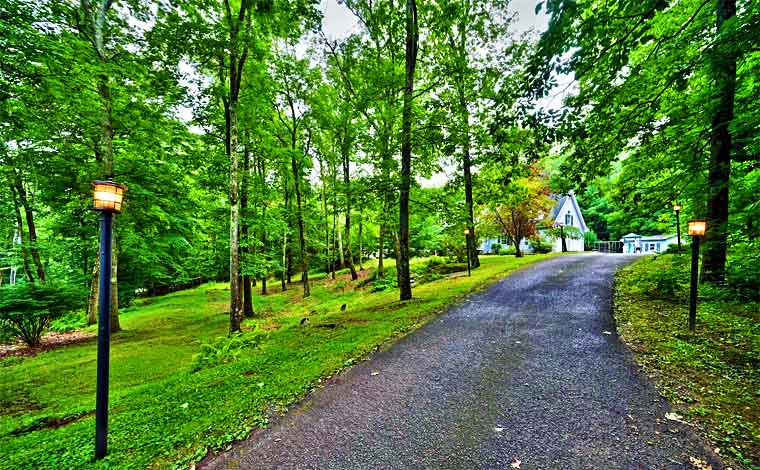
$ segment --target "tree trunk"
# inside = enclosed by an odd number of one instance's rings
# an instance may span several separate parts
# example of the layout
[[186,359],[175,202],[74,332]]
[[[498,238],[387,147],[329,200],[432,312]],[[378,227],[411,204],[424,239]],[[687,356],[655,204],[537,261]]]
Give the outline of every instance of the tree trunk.
[[237,117],[237,104],[236,100],[230,100],[229,106],[230,124],[230,185],[229,192],[230,214],[230,333],[240,332],[243,316],[240,279],[240,207],[238,198],[239,176],[239,159],[237,150],[239,141]]
[[302,209],[302,204],[300,188],[300,167],[297,162],[295,156],[291,154],[291,163],[294,179],[294,190],[296,198],[296,215],[299,234],[299,244],[301,268],[302,274],[303,294],[304,298],[310,296],[310,288],[308,278],[308,262],[306,252],[305,228]]
[[[112,233],[112,246],[111,261],[112,265],[111,270],[111,308],[110,313],[111,317],[110,326],[110,331],[113,333],[121,330],[119,318],[119,312],[118,307],[119,303],[118,288],[118,242],[116,238]],[[112,231],[115,232],[115,220],[112,226]]]
[[100,259],[98,255],[96,258],[93,266],[90,290],[87,307],[87,324],[90,325],[96,324],[98,319],[98,308],[99,286],[99,267]]
[[286,275],[286,271],[287,249],[287,232],[285,232],[283,236],[283,240],[282,259],[283,269],[281,275],[281,289],[283,293],[287,290]]
[[321,183],[321,194],[323,206],[323,211],[325,218],[325,273],[329,274],[331,270],[331,264],[330,235],[330,231],[327,198],[323,161],[322,158],[319,158],[319,170]]
[[381,223],[379,231],[378,250],[378,258],[377,277],[381,279],[385,277],[384,266],[384,259],[385,237],[386,227],[385,223]]
[[[266,216],[267,202],[265,198],[267,192],[266,175],[264,158],[262,154],[256,161],[258,162],[256,169],[259,179],[262,208],[262,217],[261,244],[263,253],[262,253],[268,263],[269,257],[267,253],[267,229]],[[267,295],[267,279],[269,274],[269,270],[268,268],[261,278],[261,295]]]
[[28,252],[25,243],[24,228],[18,201],[15,184],[11,184],[10,187],[14,204],[14,213],[16,221],[17,231],[18,229],[21,250],[23,267],[27,282],[35,282],[34,276],[30,268]]
[[521,250],[520,244],[521,236],[520,238],[512,237],[512,241],[514,245],[515,249],[515,256],[519,258],[519,257],[523,257],[523,254]]
[[35,225],[33,212],[27,196],[26,190],[18,172],[14,168],[15,183],[19,201],[24,210],[28,230],[29,250],[31,257],[36,269],[37,279],[44,284],[45,281],[45,273],[37,245],[36,225]]
[[345,205],[345,242],[344,246],[345,252],[345,260],[350,271],[352,280],[357,280],[358,278],[353,262],[353,257],[351,247],[351,198],[352,196],[350,186],[350,166],[348,153],[348,149],[344,147],[343,156],[343,173],[344,191],[346,200]]
[[[240,190],[240,208],[242,217],[241,222],[241,233],[243,241],[241,251],[242,258],[243,262],[250,262],[248,258],[250,251],[249,227],[248,222],[248,193],[250,165],[250,155],[248,145],[245,145],[243,164],[243,171],[242,182]],[[247,274],[242,275],[243,303],[243,316],[251,319],[254,315],[252,296],[252,287],[251,276]]]
[[358,256],[359,268],[362,272],[364,270],[363,263],[363,215],[360,209],[359,223],[358,234],[359,242],[358,251],[359,249]]
[[412,152],[411,143],[412,107],[414,82],[417,54],[418,32],[416,0],[407,0],[406,5],[406,83],[403,100],[402,133],[401,160],[401,178],[399,220],[399,263],[397,267],[399,278],[400,301],[410,300],[412,295],[409,259],[409,197],[411,182],[411,160]]
[[469,234],[467,235],[470,254],[471,267],[476,268],[480,266],[477,248],[477,239],[474,224],[474,213],[473,190],[471,168],[469,118],[469,113],[467,109],[467,105],[462,95],[461,102],[463,109],[464,128],[463,145],[463,167],[468,223]]
[[[712,67],[719,102],[712,123],[710,139],[711,151],[711,159],[708,177],[707,230],[704,240],[704,251],[701,278],[703,282],[720,283],[725,282],[725,272],[728,230],[729,202],[729,185],[730,179],[732,138],[730,130],[730,124],[733,118],[736,80],[736,56],[732,49],[735,46],[727,46],[728,52],[713,50]],[[724,23],[736,15],[736,0],[717,0],[717,35],[723,34]],[[725,44],[725,40],[719,40],[716,49],[721,49],[721,43]]]

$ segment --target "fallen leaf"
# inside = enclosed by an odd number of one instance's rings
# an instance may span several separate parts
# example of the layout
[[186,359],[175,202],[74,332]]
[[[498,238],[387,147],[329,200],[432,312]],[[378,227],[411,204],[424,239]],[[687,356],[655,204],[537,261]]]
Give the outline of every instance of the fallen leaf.
[[187,403],[182,404],[181,407],[182,408],[187,409],[189,405],[189,403],[185,402]]
[[603,331],[603,334],[608,335],[609,335],[613,334],[609,331],[605,331],[607,330]]
[[665,418],[672,421],[679,422],[685,424],[689,424],[684,421],[682,416],[678,414],[673,412],[670,412],[665,414]]
[[498,433],[502,432],[505,429],[502,427],[494,427],[494,431]]
[[371,374],[371,376],[375,376],[379,375],[379,371],[372,371]]
[[699,458],[693,457],[689,457],[689,460],[694,469],[699,470],[712,470],[712,466],[703,460]]
[[513,462],[511,464],[511,468],[520,469],[521,461],[520,459],[514,458]]

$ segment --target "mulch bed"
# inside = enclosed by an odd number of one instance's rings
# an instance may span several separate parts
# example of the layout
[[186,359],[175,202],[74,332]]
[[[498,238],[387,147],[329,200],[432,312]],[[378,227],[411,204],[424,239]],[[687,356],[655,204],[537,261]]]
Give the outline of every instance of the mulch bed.
[[0,344],[0,359],[9,356],[31,356],[60,347],[85,342],[97,336],[93,333],[76,330],[64,333],[50,332],[42,336],[40,345],[30,349],[26,344],[20,341],[8,344]]

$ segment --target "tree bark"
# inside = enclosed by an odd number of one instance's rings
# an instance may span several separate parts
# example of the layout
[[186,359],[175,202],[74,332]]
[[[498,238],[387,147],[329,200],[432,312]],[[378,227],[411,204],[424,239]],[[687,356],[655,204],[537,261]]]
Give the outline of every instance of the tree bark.
[[[733,119],[736,81],[736,53],[731,49],[735,46],[727,45],[728,52],[717,50],[713,51],[712,68],[719,101],[712,123],[710,139],[711,151],[711,159],[708,177],[708,193],[707,212],[708,226],[704,241],[702,270],[701,277],[702,282],[721,283],[725,281],[726,258],[728,231],[729,199],[729,184],[730,180],[732,136],[730,130],[730,124]],[[718,0],[716,13],[717,21],[716,34],[718,38],[716,49],[720,49],[720,45],[726,43],[725,38],[721,39],[719,35],[724,34],[724,23],[736,15],[736,0]]]
[[402,125],[401,170],[400,206],[399,213],[399,264],[397,268],[399,277],[400,301],[412,299],[412,293],[409,261],[409,198],[411,182],[411,159],[412,153],[411,142],[412,108],[414,82],[418,45],[418,32],[416,0],[407,0],[406,5],[406,83],[404,91]]
[[[242,182],[240,190],[240,208],[242,217],[241,222],[241,235],[243,241],[241,251],[243,262],[251,262],[247,259],[250,252],[249,226],[247,221],[248,215],[248,199],[250,163],[250,155],[248,145],[245,145],[244,149]],[[242,275],[243,303],[243,316],[251,319],[254,315],[252,296],[252,287],[251,276],[247,274]]]
[[230,333],[240,332],[243,315],[243,311],[241,299],[240,266],[240,242],[239,238],[240,210],[238,195],[239,160],[237,151],[238,145],[237,103],[231,100],[229,105],[230,123],[230,185],[229,192],[230,214]]
[[99,286],[99,268],[100,258],[95,256],[95,261],[93,266],[90,290],[87,307],[87,324],[90,325],[96,324],[98,320],[98,308]]
[[30,268],[28,252],[25,243],[24,228],[18,201],[15,184],[11,184],[10,186],[14,204],[14,213],[16,221],[16,224],[19,235],[22,257],[22,263],[27,282],[35,282],[34,276]]
[[36,269],[37,279],[44,284],[45,281],[45,273],[37,245],[37,241],[36,226],[34,220],[34,215],[28,199],[25,187],[17,170],[14,170],[15,183],[19,201],[24,210],[25,218],[27,224],[29,244],[29,250],[31,257]]
[[344,247],[345,253],[344,257],[350,272],[352,280],[357,280],[358,276],[353,261],[353,257],[351,247],[351,210],[352,206],[351,199],[352,196],[350,186],[350,165],[348,151],[344,144],[342,155],[343,178],[345,198],[345,242]]
[[364,270],[363,263],[363,214],[360,208],[359,224],[358,233],[358,243],[359,241],[358,250],[359,250],[358,257],[359,268],[362,272]]
[[467,213],[467,223],[469,231],[468,238],[468,245],[470,253],[471,267],[476,268],[480,266],[476,241],[477,241],[474,222],[474,207],[472,177],[471,172],[470,135],[469,111],[462,91],[460,91],[460,104],[463,117],[463,128],[462,158],[464,178]]
[[303,285],[303,298],[310,296],[310,288],[308,278],[308,263],[306,249],[305,228],[302,207],[302,198],[300,188],[300,167],[293,153],[291,156],[291,163],[294,179],[294,190],[296,198],[296,215],[299,234],[299,243],[301,270],[302,274],[301,280]]
[[[112,233],[113,240],[112,245],[111,261],[112,265],[111,270],[111,305],[110,316],[111,314],[110,330],[112,333],[120,331],[121,329],[119,318],[119,312],[118,308],[119,304],[118,279],[118,242],[116,238]],[[115,220],[112,226],[112,232],[115,232]]]

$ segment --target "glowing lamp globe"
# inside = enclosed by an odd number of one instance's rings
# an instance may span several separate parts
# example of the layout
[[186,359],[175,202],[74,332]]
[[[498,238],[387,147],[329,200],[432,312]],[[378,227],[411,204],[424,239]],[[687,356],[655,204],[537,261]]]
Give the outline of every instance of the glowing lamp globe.
[[692,236],[702,236],[706,233],[707,221],[705,220],[692,220],[688,222],[688,234]]
[[675,203],[673,206],[673,210],[676,212],[679,212],[682,208],[683,207],[679,204]]
[[94,209],[99,211],[117,213],[121,213],[123,199],[126,186],[109,180],[107,181],[94,181],[92,184],[94,196]]
[[468,235],[470,234],[470,230],[468,229],[464,229],[464,235]]

